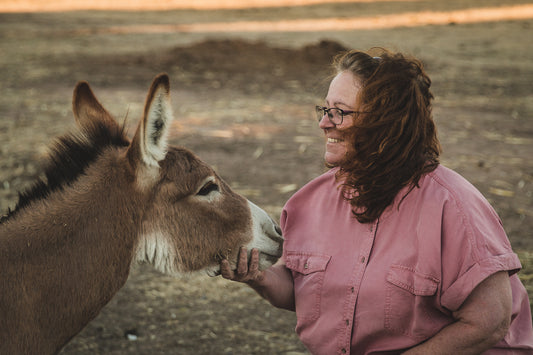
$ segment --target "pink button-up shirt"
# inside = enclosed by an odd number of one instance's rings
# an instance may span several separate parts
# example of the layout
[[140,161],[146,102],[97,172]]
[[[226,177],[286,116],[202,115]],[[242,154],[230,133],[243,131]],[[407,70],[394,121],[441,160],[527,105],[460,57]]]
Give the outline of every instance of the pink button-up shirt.
[[459,308],[476,285],[492,274],[504,270],[510,272],[513,298],[513,316],[509,333],[497,346],[485,354],[511,354],[506,349],[523,349],[512,354],[533,353],[533,333],[531,316],[527,292],[515,274],[521,267],[518,257],[512,251],[509,241],[495,212],[479,192],[461,176],[440,165],[435,171],[424,176],[420,181],[420,187],[413,190],[398,204],[407,190],[401,192],[393,203],[374,224],[361,224],[354,217],[335,180],[335,169],[313,180],[294,195],[287,203],[281,216],[281,225],[285,239],[284,248],[284,261],[293,274],[297,321],[296,331],[302,341],[313,354],[398,354],[428,339],[453,321],[451,312]]

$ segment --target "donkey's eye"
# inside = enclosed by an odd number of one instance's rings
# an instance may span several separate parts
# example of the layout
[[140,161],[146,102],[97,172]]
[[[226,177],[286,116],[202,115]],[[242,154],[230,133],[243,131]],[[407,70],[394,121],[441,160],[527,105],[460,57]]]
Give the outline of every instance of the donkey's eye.
[[213,181],[209,181],[198,191],[197,195],[200,196],[206,196],[215,191],[219,191],[219,186],[215,183]]

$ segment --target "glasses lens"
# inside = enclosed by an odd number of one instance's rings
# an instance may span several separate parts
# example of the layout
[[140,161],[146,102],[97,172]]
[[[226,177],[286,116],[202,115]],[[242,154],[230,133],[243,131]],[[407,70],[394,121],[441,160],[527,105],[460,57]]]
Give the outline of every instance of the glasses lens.
[[328,117],[332,123],[337,125],[342,123],[343,117],[343,111],[339,109],[334,108],[330,108],[329,111]]
[[342,124],[343,120],[343,116],[344,112],[340,109],[334,108],[328,108],[320,106],[316,106],[315,108],[317,119],[320,122],[326,113],[330,122],[336,125]]

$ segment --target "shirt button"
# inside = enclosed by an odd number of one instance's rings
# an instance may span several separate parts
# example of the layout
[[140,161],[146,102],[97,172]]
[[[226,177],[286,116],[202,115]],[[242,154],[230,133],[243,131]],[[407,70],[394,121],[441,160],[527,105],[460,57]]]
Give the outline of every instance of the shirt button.
[[364,255],[361,259],[361,263],[364,263],[366,259]]
[[304,269],[308,269],[309,268],[309,264],[306,262],[304,265]]
[[341,351],[344,355],[346,352],[347,352],[345,348],[342,348]]
[[347,318],[346,321],[345,320],[347,327],[350,323],[350,322]]

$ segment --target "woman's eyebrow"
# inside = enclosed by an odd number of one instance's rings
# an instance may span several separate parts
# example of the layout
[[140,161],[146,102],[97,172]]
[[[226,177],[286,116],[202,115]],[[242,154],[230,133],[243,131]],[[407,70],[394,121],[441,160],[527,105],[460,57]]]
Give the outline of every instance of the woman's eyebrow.
[[329,107],[338,107],[340,105],[350,108],[351,106],[341,101],[335,101],[333,104],[333,106],[329,106],[331,105],[329,103],[327,99],[325,102],[325,104]]

